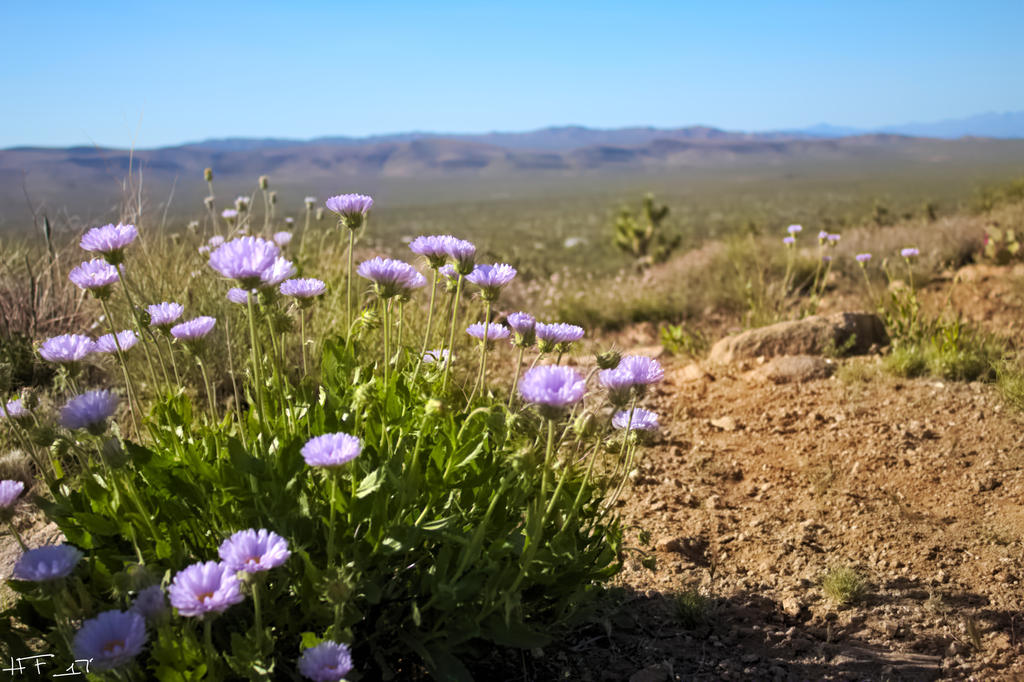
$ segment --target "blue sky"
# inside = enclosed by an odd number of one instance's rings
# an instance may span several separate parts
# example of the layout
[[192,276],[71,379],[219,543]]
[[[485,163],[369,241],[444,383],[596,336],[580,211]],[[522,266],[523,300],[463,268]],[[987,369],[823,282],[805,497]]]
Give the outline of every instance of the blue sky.
[[356,135],[415,130],[473,132],[578,124],[596,127],[712,125],[735,130],[779,129],[823,122],[862,127],[959,117],[983,112],[1024,110],[1024,2],[897,2],[659,2],[640,0],[629,2],[361,2],[147,2],[22,2],[7,0],[0,11],[0,93],[0,146],[89,144],[151,147],[215,137],[243,136],[307,138],[322,135]]

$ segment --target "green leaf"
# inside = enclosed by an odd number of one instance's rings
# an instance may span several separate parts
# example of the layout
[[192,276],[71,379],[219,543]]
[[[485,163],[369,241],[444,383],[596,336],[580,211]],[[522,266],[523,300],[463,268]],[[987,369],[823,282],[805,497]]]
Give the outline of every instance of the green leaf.
[[375,492],[381,487],[383,480],[382,469],[378,468],[372,472],[361,481],[358,487],[356,497],[361,499]]

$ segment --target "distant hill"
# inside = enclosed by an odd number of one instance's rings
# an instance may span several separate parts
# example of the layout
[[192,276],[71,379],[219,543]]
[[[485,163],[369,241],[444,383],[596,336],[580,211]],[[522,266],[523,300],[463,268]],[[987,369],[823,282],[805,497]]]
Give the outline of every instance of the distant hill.
[[[453,181],[526,178],[535,182],[597,174],[661,174],[698,169],[740,169],[757,166],[783,169],[797,163],[843,164],[873,162],[933,165],[968,159],[999,159],[1024,165],[1024,140],[940,139],[913,136],[897,131],[846,136],[848,129],[817,125],[802,131],[755,133],[731,132],[705,126],[668,129],[641,127],[604,130],[569,125],[526,132],[461,135],[410,133],[363,138],[324,137],[306,141],[281,139],[218,139],[158,149],[134,151],[88,147],[52,148],[25,147],[0,150],[0,226],[25,211],[25,192],[36,202],[97,212],[108,210],[120,199],[121,182],[130,169],[142,169],[146,190],[167,197],[172,187],[186,197],[203,192],[202,169],[214,168],[219,195],[251,191],[258,174],[270,174],[276,189],[324,193],[345,185],[367,192],[385,182],[423,183],[428,181],[451,187]],[[991,129],[1011,131],[1018,115],[1000,115],[986,120]],[[930,124],[937,133],[954,131],[953,121]]]
[[824,123],[787,132],[796,135],[806,135],[816,137],[841,137],[874,133],[888,133],[908,136],[953,139],[964,137],[980,137],[1009,139],[1024,138],[1024,112],[1007,112],[1005,113],[987,113],[959,119],[949,119],[928,123],[911,123],[887,126],[871,129],[863,129],[835,126]]

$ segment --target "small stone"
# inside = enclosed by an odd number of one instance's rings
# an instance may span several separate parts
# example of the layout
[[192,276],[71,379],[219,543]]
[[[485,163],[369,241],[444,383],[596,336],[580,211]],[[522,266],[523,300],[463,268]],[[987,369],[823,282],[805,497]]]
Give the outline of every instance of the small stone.
[[711,425],[723,431],[731,432],[736,430],[739,427],[737,422],[732,416],[724,416],[714,419],[709,420]]

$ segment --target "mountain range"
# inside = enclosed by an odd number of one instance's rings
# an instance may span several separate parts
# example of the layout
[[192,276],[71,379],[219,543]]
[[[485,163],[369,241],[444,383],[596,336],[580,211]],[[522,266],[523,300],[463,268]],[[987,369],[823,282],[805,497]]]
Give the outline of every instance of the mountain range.
[[985,115],[962,120],[900,126],[880,131],[865,131],[821,125],[795,131],[731,132],[705,126],[664,129],[649,127],[598,129],[575,126],[553,127],[533,131],[472,134],[408,133],[361,138],[323,137],[307,140],[233,138],[208,140],[178,146],[134,151],[93,147],[46,148],[23,147],[0,150],[0,224],[11,215],[10,206],[17,201],[23,211],[26,194],[35,202],[101,209],[120,198],[121,182],[130,169],[143,172],[147,189],[165,193],[173,187],[187,193],[202,192],[203,168],[213,168],[219,187],[232,194],[249,190],[258,175],[269,174],[282,191],[317,193],[336,191],[340,184],[370,190],[385,182],[443,182],[513,178],[552,179],[602,174],[669,173],[682,170],[714,168],[732,169],[757,166],[784,168],[796,163],[841,164],[872,162],[932,165],[961,160],[995,160],[1024,165],[1024,139],[991,139],[998,137],[1024,136],[1024,113]]

